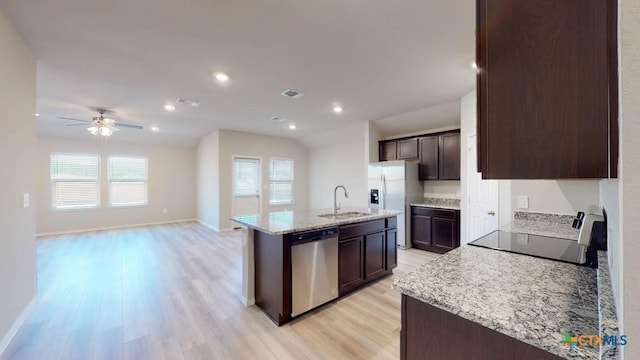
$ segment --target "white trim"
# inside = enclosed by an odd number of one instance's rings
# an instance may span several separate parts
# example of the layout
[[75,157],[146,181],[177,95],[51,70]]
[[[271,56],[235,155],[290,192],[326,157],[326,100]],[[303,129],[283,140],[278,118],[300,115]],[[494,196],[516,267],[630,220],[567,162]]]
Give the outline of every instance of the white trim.
[[134,224],[105,227],[83,229],[63,231],[43,233],[37,233],[36,237],[72,234],[88,232],[100,231],[131,228],[158,225],[177,223],[190,222],[199,222],[198,219],[193,218],[191,219],[184,219],[174,220],[155,222]]
[[200,219],[195,219],[199,224],[211,230],[218,232],[220,232],[220,230],[216,227],[207,223],[206,223]]
[[4,352],[8,346],[15,336],[24,322],[33,310],[34,306],[35,307],[37,296],[34,296],[27,305],[22,311],[11,327],[7,333],[0,342],[0,357]]
[[251,306],[255,304],[255,298],[248,299],[243,296],[244,295],[239,295],[239,298],[242,304],[246,307],[247,307]]

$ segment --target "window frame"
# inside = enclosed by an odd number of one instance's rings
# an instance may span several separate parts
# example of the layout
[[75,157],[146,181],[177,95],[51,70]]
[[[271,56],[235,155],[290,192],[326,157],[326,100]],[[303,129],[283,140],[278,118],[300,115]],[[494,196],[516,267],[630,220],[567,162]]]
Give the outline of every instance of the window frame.
[[[49,211],[56,212],[63,212],[86,211],[96,210],[101,208],[101,169],[102,161],[100,154],[90,153],[53,152],[51,152],[49,156],[49,188],[50,194]],[[52,161],[55,156],[93,157],[97,159],[96,166],[96,176],[95,180],[77,179],[54,179],[53,174]],[[68,207],[57,207],[55,200],[55,184],[59,182],[62,183],[87,182],[95,182],[96,186],[96,204],[88,205],[80,205]]]
[[[269,206],[278,206],[295,205],[295,190],[294,186],[295,178],[295,160],[291,158],[277,157],[272,157],[269,161]],[[274,161],[279,160],[286,160],[291,162],[291,180],[273,180],[273,172],[272,170]],[[273,193],[272,188],[272,184],[287,184],[291,184],[291,201],[275,201],[272,199]]]
[[[108,190],[108,208],[124,208],[147,207],[149,206],[149,191],[148,187],[149,177],[149,160],[147,156],[137,155],[123,155],[111,154],[107,155],[106,166],[106,179]],[[145,176],[144,180],[121,180],[117,179],[113,180],[111,179],[110,168],[112,158],[129,159],[143,159],[145,164]],[[142,182],[144,185],[144,202],[139,203],[117,204],[113,204],[112,199],[113,196],[112,183],[135,183]]]

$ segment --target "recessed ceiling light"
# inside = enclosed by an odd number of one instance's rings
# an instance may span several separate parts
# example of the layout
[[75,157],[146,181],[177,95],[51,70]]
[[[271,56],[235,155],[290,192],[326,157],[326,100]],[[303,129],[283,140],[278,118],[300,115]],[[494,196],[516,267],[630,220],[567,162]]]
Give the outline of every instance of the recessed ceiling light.
[[159,132],[160,128],[157,126],[152,126],[151,129],[153,132]]
[[294,130],[296,129],[296,125],[294,124],[290,124],[289,127],[289,129]]
[[41,115],[38,113],[33,113],[34,118],[35,117],[39,117]]
[[164,107],[164,109],[168,111],[175,111],[175,106],[170,104],[166,104],[162,106]]
[[215,72],[214,76],[218,81],[225,82],[229,80],[229,76],[227,74],[220,72],[216,73]]
[[343,110],[342,106],[338,105],[336,105],[333,107],[333,111],[338,114],[343,112]]

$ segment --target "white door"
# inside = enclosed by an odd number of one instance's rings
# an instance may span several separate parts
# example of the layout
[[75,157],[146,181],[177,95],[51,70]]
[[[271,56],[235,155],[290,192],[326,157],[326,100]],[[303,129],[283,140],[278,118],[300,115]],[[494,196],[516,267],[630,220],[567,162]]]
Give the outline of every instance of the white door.
[[496,180],[482,180],[481,173],[477,172],[477,157],[476,134],[468,136],[467,147],[467,160],[468,188],[467,190],[469,205],[468,227],[467,231],[468,237],[468,243],[498,229],[499,182]]
[[232,215],[251,214],[256,214],[260,213],[261,201],[261,176],[260,172],[261,166],[261,162],[260,158],[242,157],[233,156],[233,192]]

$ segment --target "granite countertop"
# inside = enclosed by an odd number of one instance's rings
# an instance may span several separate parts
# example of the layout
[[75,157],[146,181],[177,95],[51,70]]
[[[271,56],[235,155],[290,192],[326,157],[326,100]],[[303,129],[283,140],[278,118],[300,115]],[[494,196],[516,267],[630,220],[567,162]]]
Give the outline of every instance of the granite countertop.
[[353,212],[362,212],[370,215],[355,218],[339,219],[320,217],[321,214],[332,214],[334,209],[323,209],[292,211],[281,211],[256,214],[238,215],[230,218],[232,221],[263,232],[273,235],[279,235],[283,234],[324,228],[341,225],[398,216],[402,212],[386,210],[381,210],[357,207],[343,207],[338,213]]
[[514,212],[514,218],[511,223],[500,227],[500,230],[509,232],[522,233],[576,240],[577,240],[579,235],[579,229],[572,228],[571,224],[574,217],[570,215],[549,214],[529,212],[519,211]]
[[[619,332],[616,308],[608,261],[608,255],[606,251],[598,251],[598,296],[599,332],[601,335],[614,336],[618,336]],[[609,345],[604,345],[600,347],[600,359],[618,359],[620,355],[618,347]]]
[[599,347],[577,346],[572,349],[561,343],[564,333],[581,334],[598,334],[598,294],[596,269],[522,255],[466,245],[455,249],[395,280],[392,289],[529,344],[566,358],[598,358]]
[[420,202],[409,204],[413,206],[432,208],[445,209],[456,210],[460,210],[460,198],[445,198],[425,197],[422,202]]

